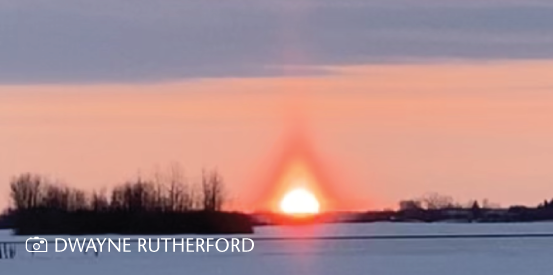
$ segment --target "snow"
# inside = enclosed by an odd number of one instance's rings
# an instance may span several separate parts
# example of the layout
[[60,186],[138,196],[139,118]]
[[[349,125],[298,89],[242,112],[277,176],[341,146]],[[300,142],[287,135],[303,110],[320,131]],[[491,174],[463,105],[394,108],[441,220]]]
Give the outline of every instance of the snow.
[[[66,274],[98,275],[121,274],[241,274],[276,274],[311,275],[318,274],[339,275],[360,274],[397,275],[405,274],[414,275],[521,275],[550,275],[553,269],[551,254],[553,250],[553,238],[434,239],[302,240],[256,241],[253,253],[183,253],[179,252],[137,253],[133,246],[133,253],[103,252],[96,258],[93,253],[86,254],[66,252],[54,254],[52,245],[49,253],[27,253],[22,245],[18,245],[15,260],[0,260],[0,274],[18,275],[37,274],[53,275]],[[428,235],[453,234],[534,234],[553,233],[553,223],[501,224],[412,224],[377,223],[373,224],[345,224],[277,227],[258,227],[252,238],[271,238],[337,236]],[[28,237],[12,236],[10,231],[0,231],[0,241],[23,241]],[[115,238],[122,236],[100,236]],[[191,236],[169,236],[178,238]],[[46,238],[51,240],[56,236]]]

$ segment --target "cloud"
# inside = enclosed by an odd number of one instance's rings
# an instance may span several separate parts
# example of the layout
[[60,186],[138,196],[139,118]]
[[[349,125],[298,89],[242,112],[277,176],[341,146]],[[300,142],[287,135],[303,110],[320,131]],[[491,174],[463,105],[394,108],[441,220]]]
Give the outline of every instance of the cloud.
[[179,1],[156,1],[136,0],[131,3],[122,0],[102,1],[66,0],[34,1],[20,0],[0,0],[0,83],[18,84],[39,83],[76,83],[161,81],[188,78],[256,76],[318,73],[317,66],[422,61],[448,59],[553,59],[553,5],[548,1],[445,1],[422,0],[415,5],[412,1],[402,0],[390,1],[330,0],[308,1],[275,0]]

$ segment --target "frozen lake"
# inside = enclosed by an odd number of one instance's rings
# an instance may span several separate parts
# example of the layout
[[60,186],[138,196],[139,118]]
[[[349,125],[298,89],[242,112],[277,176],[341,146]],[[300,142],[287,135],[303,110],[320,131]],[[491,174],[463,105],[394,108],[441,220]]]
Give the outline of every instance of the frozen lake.
[[[37,253],[33,256],[21,245],[17,245],[17,256],[11,260],[0,260],[0,274],[18,275],[29,274],[80,274],[84,275],[135,274],[275,274],[335,274],[346,275],[350,274],[411,275],[455,275],[459,274],[482,275],[530,275],[553,274],[553,238],[539,237],[535,238],[482,238],[398,239],[304,240],[255,241],[255,250],[249,253],[183,253],[179,252],[137,253],[102,252],[98,258],[91,254],[65,252],[55,253],[52,246],[48,253]],[[553,223],[501,224],[404,224],[377,223],[373,224],[346,224],[281,227],[259,227],[251,238],[282,238],[342,236],[398,236],[445,235],[546,234],[553,233]],[[12,236],[10,231],[0,231],[0,241],[24,241],[26,237]],[[170,236],[177,238],[191,236]]]

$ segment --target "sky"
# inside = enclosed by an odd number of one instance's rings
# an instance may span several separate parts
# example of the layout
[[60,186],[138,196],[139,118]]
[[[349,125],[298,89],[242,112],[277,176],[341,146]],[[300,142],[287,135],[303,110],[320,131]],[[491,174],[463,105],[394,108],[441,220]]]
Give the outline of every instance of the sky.
[[350,0],[338,1],[324,0],[132,1],[52,0],[48,1],[0,0],[0,188],[0,206],[7,205],[8,181],[21,172],[35,172],[86,190],[106,188],[178,161],[193,180],[204,167],[215,167],[224,175],[233,208],[249,210],[263,208],[264,194],[275,189],[279,176],[274,175],[292,156],[301,155],[323,184],[326,198],[336,201],[328,209],[375,209],[395,207],[397,201],[436,192],[453,196],[460,202],[486,198],[501,205],[536,204],[553,195],[553,175],[549,166],[553,158],[553,26],[553,4],[549,1],[472,0],[464,1]]

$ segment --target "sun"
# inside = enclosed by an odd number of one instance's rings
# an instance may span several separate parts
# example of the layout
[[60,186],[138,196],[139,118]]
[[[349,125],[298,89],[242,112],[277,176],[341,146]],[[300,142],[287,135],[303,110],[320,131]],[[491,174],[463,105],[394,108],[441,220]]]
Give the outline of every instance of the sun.
[[283,198],[280,203],[280,207],[281,211],[287,214],[315,214],[319,213],[320,208],[320,204],[315,195],[311,192],[305,189],[301,188],[297,188],[287,193]]

